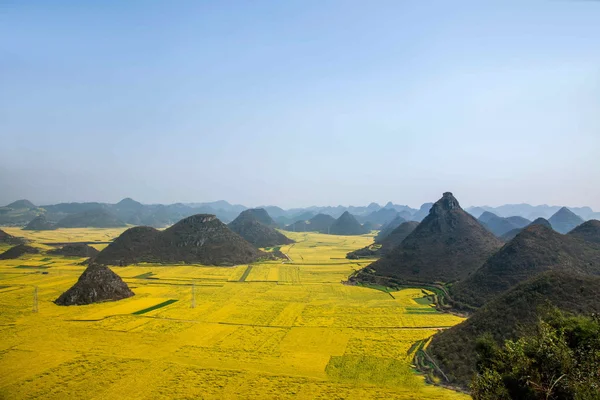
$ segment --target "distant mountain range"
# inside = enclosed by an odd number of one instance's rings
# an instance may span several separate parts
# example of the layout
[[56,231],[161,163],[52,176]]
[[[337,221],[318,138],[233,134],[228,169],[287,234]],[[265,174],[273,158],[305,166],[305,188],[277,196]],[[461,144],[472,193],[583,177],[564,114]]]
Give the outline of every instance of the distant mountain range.
[[[101,213],[107,221],[107,225],[116,226],[127,224],[132,225],[145,225],[155,227],[164,227],[169,226],[186,217],[197,214],[213,214],[226,224],[232,221],[242,212],[250,208],[239,204],[232,204],[223,200],[201,203],[143,204],[130,198],[126,198],[115,204],[94,202],[35,205],[27,200],[19,200],[0,208],[0,225],[24,226],[42,214],[48,222],[60,226],[72,221],[72,217],[61,224],[62,219],[79,214],[83,218],[91,212],[97,214]],[[383,206],[374,202],[366,206],[331,206],[284,209],[276,206],[262,206],[273,219],[280,228],[296,225],[300,229],[317,214],[328,215],[336,219],[346,212],[350,213],[359,223],[379,229],[399,216],[405,220],[421,222],[429,213],[432,203],[425,203],[418,209],[389,202]],[[519,204],[510,204],[497,207],[482,206],[478,207],[469,207],[464,210],[478,219],[485,212],[492,213],[501,218],[520,217],[532,221],[540,217],[548,219],[563,207],[558,206]],[[589,207],[570,207],[569,210],[583,220],[600,219],[600,212],[596,212]]]
[[[541,217],[542,218],[548,219],[560,210],[564,206],[559,206],[539,205],[535,206],[523,203],[524,204],[508,204],[495,207],[486,206],[468,207],[465,210],[476,218],[478,218],[486,211],[490,212],[500,217],[504,217],[519,216],[527,219],[531,221]],[[584,206],[586,207],[568,207],[569,210],[583,219],[583,220],[596,219],[600,218],[600,212],[594,212],[591,207]]]

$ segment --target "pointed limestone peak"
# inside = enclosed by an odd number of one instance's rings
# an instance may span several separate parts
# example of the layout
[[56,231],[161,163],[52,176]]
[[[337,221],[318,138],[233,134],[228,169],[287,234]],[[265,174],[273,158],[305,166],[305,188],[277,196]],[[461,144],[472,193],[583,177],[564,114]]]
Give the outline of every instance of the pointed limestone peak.
[[115,301],[127,298],[134,295],[126,283],[115,273],[106,266],[94,263],[90,263],[78,280],[72,287],[56,299],[55,303],[62,306],[77,305],[84,305],[101,302],[110,301]]
[[541,225],[550,228],[552,227],[550,223],[547,219],[540,217],[536,219],[529,225]]
[[248,209],[241,212],[236,219],[237,221],[250,220],[250,219],[255,220],[265,225],[270,226],[278,226],[275,222],[264,208],[255,208],[253,209]]
[[451,192],[444,192],[442,198],[437,201],[431,208],[430,213],[435,215],[446,211],[450,211],[456,209],[461,209],[460,205],[458,201]]

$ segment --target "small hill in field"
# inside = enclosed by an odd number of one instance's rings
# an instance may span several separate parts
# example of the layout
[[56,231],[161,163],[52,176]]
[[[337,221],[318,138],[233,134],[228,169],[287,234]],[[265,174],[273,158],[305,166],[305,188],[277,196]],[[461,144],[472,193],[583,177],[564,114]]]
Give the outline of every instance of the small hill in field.
[[548,219],[553,229],[560,233],[566,234],[577,226],[583,223],[585,221],[566,207],[563,207]]
[[408,221],[401,224],[383,239],[379,241],[376,240],[374,244],[352,252],[347,254],[346,258],[351,259],[367,258],[376,257],[380,257],[388,253],[397,246],[417,227],[419,223],[415,221]]
[[398,211],[392,208],[381,208],[380,210],[374,211],[361,219],[366,223],[368,222],[376,226],[382,226],[388,223],[398,216]]
[[15,209],[28,209],[37,208],[33,203],[28,200],[24,199],[22,199],[11,203],[4,207]]
[[312,231],[323,233],[328,233],[331,227],[335,223],[335,219],[331,216],[326,214],[317,214],[309,220],[309,224]]
[[86,227],[105,228],[125,227],[127,225],[120,220],[113,214],[107,210],[103,209],[93,209],[66,216],[55,225],[60,228],[82,228]]
[[40,252],[37,248],[23,244],[19,244],[19,245],[12,247],[4,252],[5,253],[0,254],[0,260],[11,259],[15,259],[20,257],[25,254],[37,254]]
[[358,222],[354,216],[347,211],[345,211],[331,226],[329,230],[329,234],[340,235],[360,235],[368,233],[370,231],[365,228]]
[[391,278],[390,283],[398,284],[409,283],[453,282],[466,277],[480,267],[487,258],[501,247],[502,243],[473,217],[462,209],[452,193],[446,192],[431,208],[429,214],[400,244],[379,260],[360,271],[353,279],[369,282],[376,282]]
[[144,226],[129,228],[124,232],[96,256],[94,258],[95,262],[102,264],[115,265],[127,265],[142,262],[160,262],[160,257],[154,253],[156,252],[161,232],[155,228]]
[[26,230],[33,230],[37,231],[48,230],[53,230],[57,229],[56,225],[46,220],[46,217],[43,215],[39,215],[29,222],[23,229]]
[[123,280],[106,266],[101,264],[91,263],[85,270],[76,283],[59,297],[54,301],[58,305],[64,306],[77,305],[84,305],[101,302],[112,301],[116,301],[134,296],[134,294]]
[[548,271],[519,284],[474,313],[470,318],[460,324],[433,336],[433,340],[427,350],[442,370],[450,378],[451,383],[466,387],[474,373],[477,361],[476,348],[477,339],[488,332],[499,345],[507,339],[514,340],[527,333],[537,323],[538,319],[545,316],[551,306],[567,312],[587,315],[600,312],[600,297],[597,293],[600,285],[600,277],[575,274],[570,272]]
[[156,222],[152,220],[152,216],[144,205],[130,198],[125,198],[115,204],[109,206],[112,213],[121,221],[139,226],[143,220],[150,220],[146,222]]
[[317,214],[311,211],[306,211],[296,215],[295,215],[292,217],[291,218],[296,221],[307,221],[313,218]]
[[375,243],[380,243],[387,236],[399,226],[406,221],[404,218],[398,215],[394,219],[390,221],[381,228],[380,232],[376,235],[375,239]]
[[275,223],[264,209],[250,209],[244,211],[234,220],[228,226],[231,230],[239,235],[253,245],[259,248],[271,247],[293,243],[294,241],[285,236],[274,228]]
[[506,233],[514,229],[522,228],[528,225],[531,221],[521,217],[512,217],[506,218],[500,217],[490,212],[486,211],[478,218],[479,222],[491,232],[498,237],[500,237]]
[[97,255],[93,260],[98,263],[112,265],[125,265],[142,262],[165,263],[195,263],[207,265],[230,265],[250,263],[266,255],[258,250],[239,235],[233,232],[213,215],[205,214],[198,214],[184,219],[163,231],[148,227],[137,227],[128,229]]
[[526,228],[500,250],[492,256],[474,273],[464,280],[454,285],[449,292],[457,308],[475,308],[480,307],[488,301],[519,283],[524,281],[538,274],[551,270],[557,270],[572,273],[579,273],[595,275],[600,275],[600,244],[587,242],[569,235],[562,235],[543,225],[532,225]]
[[127,211],[131,213],[139,212],[143,210],[144,206],[143,204],[130,198],[125,198],[120,201],[114,205],[115,209],[123,211]]
[[397,246],[416,229],[419,223],[415,221],[406,221],[401,224],[396,228],[388,235],[382,239],[378,242],[381,246],[385,253]]
[[570,236],[589,242],[600,243],[600,221],[596,220],[589,220],[578,226],[567,234]]
[[22,226],[26,224],[37,216],[45,213],[44,209],[36,207],[34,204],[27,200],[19,200],[4,206],[0,207],[0,225]]
[[329,215],[320,213],[314,216],[308,220],[299,220],[292,224],[285,227],[285,230],[289,231],[302,232],[310,232],[329,233],[329,230],[335,221],[335,218]]
[[25,241],[24,239],[17,237],[11,235],[2,230],[0,230],[0,244],[5,244],[16,245],[24,243]]
[[99,251],[92,247],[88,245],[84,244],[69,244],[57,249],[49,251],[48,250],[48,254],[65,256],[78,257],[93,257],[99,253]]
[[278,225],[270,216],[265,209],[261,208],[256,208],[252,209],[243,210],[236,219],[239,220],[246,220],[252,218],[252,219],[270,227],[275,227]]
[[299,220],[291,224],[287,225],[283,228],[283,229],[287,231],[294,232],[309,232],[314,227],[311,227],[309,221],[307,220]]
[[[511,240],[519,234],[524,228],[516,228],[507,232],[500,237],[501,241],[507,242]],[[545,219],[540,217],[536,219],[528,225],[526,226],[536,225],[540,225],[545,226],[551,229],[552,229],[552,227],[550,223]]]

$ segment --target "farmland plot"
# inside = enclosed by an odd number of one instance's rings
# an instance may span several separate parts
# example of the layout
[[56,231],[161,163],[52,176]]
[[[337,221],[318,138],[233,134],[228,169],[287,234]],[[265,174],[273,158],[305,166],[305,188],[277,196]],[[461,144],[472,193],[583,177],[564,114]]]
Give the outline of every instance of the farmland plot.
[[[84,259],[56,257],[40,254],[0,262],[0,394],[0,398],[20,399],[111,398],[148,399],[192,398],[225,399],[329,399],[464,399],[466,395],[426,384],[423,377],[414,372],[411,366],[413,343],[429,338],[439,330],[459,323],[461,318],[436,312],[423,298],[425,294],[419,289],[408,289],[392,293],[342,284],[349,274],[370,261],[344,260],[345,253],[371,243],[372,235],[347,237],[307,233],[289,233],[298,243],[280,248],[292,259],[231,267],[213,267],[196,265],[174,266],[145,264],[113,268],[137,295],[126,300],[83,306],[59,307],[52,302],[76,281],[84,267],[78,264]],[[60,230],[27,234],[34,243],[59,242],[69,237],[82,241],[109,238],[119,233],[114,230]],[[38,312],[33,312],[34,288],[37,288]],[[23,236],[25,232],[12,227],[11,234]]]

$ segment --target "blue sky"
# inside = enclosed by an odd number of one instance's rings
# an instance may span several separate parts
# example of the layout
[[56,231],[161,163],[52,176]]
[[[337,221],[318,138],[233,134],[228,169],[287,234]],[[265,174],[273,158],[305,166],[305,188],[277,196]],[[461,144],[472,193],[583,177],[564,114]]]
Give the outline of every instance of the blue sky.
[[315,1],[276,1],[104,1],[0,2],[0,196],[0,204],[24,197],[38,203],[66,201],[115,201],[128,196],[147,203],[196,202],[222,199],[251,206],[273,203],[284,207],[395,202],[415,206],[438,199],[443,191],[452,191],[463,205],[518,203],[600,206],[600,1]]

